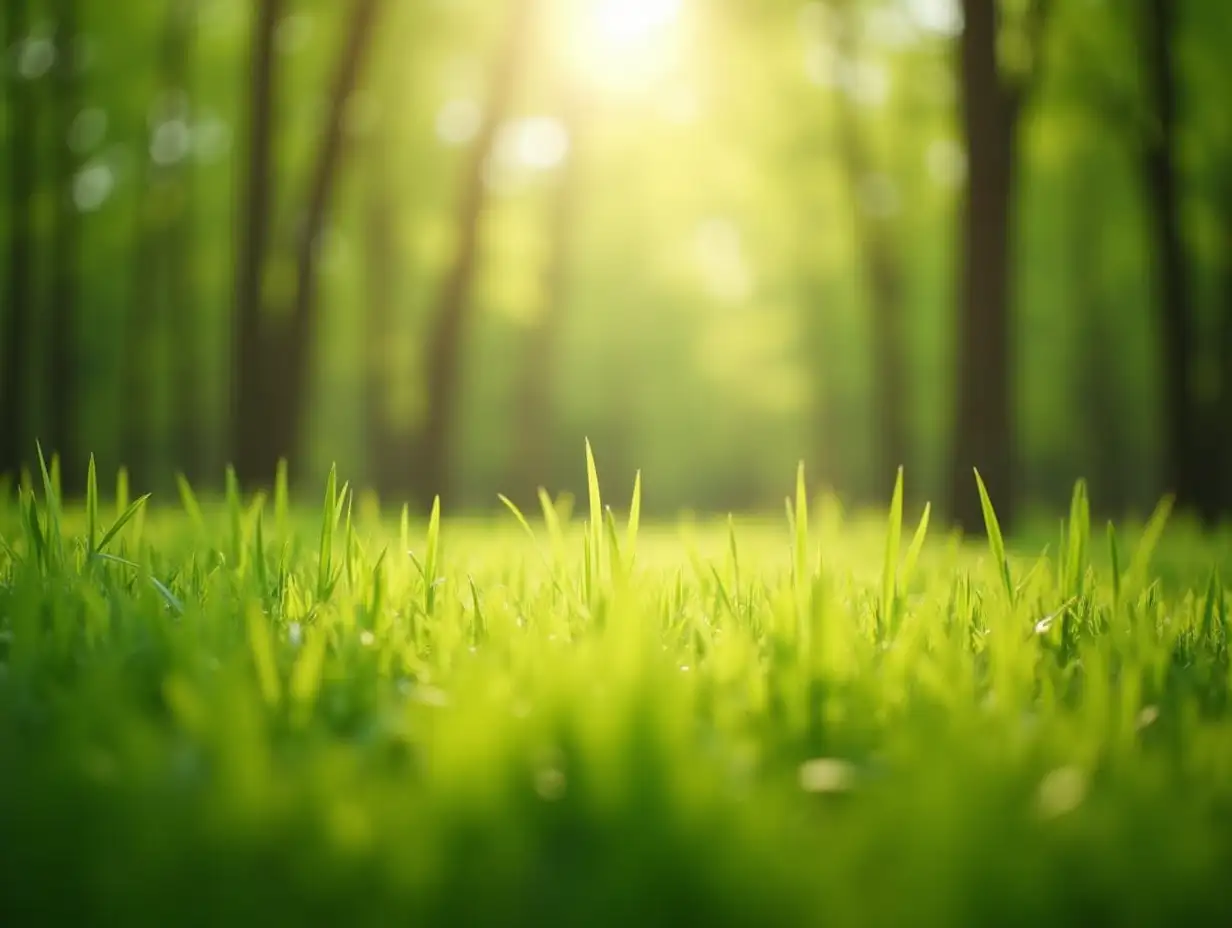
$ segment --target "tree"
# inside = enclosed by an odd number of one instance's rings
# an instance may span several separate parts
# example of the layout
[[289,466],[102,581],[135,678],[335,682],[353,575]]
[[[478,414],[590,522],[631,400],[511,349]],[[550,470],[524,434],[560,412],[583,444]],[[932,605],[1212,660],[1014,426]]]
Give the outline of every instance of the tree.
[[519,382],[516,390],[518,396],[514,483],[529,503],[533,503],[537,489],[546,479],[553,428],[553,374],[560,332],[569,300],[569,279],[573,260],[579,192],[580,151],[584,134],[583,119],[585,108],[576,90],[568,87],[563,94],[562,120],[570,140],[570,152],[558,170],[551,199],[549,222],[549,255],[545,270],[544,301],[540,315],[532,321],[524,339]]
[[[384,120],[370,136],[366,148],[363,257],[366,271],[364,369],[364,404],[368,475],[371,485],[380,495],[405,491],[406,470],[413,455],[413,434],[399,431],[393,422],[390,408],[391,348],[396,340],[396,305],[400,288],[394,207],[397,181],[391,168],[393,157],[392,130],[388,120]],[[382,96],[387,96],[389,80],[381,79]],[[396,75],[401,69],[390,69]]]
[[[1015,499],[1015,414],[1011,316],[1012,272],[1016,195],[1019,171],[1018,146],[1019,125],[1039,53],[1046,12],[1046,0],[1033,0],[1017,23],[1007,24],[997,0],[963,0],[964,25],[960,41],[960,114],[966,142],[968,179],[961,210],[962,240],[956,349],[957,380],[955,430],[951,460],[950,501],[952,519],[965,531],[979,531],[983,523],[980,503],[973,486],[972,468],[977,468],[996,501],[1000,520],[1007,525],[1013,522]],[[1027,73],[1015,73],[998,58],[1004,33],[1015,26],[1027,61],[1015,63]]]
[[7,146],[9,153],[9,236],[3,369],[0,375],[0,473],[17,476],[31,449],[26,446],[30,438],[27,390],[30,378],[29,357],[35,308],[32,269],[33,241],[33,192],[37,176],[36,111],[31,88],[22,68],[22,52],[29,37],[30,20],[28,0],[15,0],[8,5],[4,19],[6,27],[4,48],[17,50],[16,57],[5,70],[9,117]]
[[907,465],[908,449],[906,409],[907,395],[907,359],[903,335],[904,269],[893,216],[868,201],[870,188],[883,177],[851,87],[842,86],[842,74],[851,74],[863,51],[859,10],[848,0],[832,0],[835,8],[840,89],[837,106],[840,165],[847,188],[851,193],[854,234],[870,316],[873,340],[873,387],[877,432],[878,486],[892,480],[898,468]]
[[240,201],[241,221],[237,236],[238,249],[236,271],[232,429],[232,454],[237,472],[245,482],[268,480],[276,467],[270,465],[264,439],[268,416],[279,412],[267,395],[266,354],[262,326],[262,289],[265,260],[270,242],[271,217],[274,198],[272,170],[277,111],[276,94],[275,37],[285,0],[259,0],[254,7],[253,35],[250,62],[247,164]]
[[478,258],[481,224],[488,198],[484,171],[491,156],[499,128],[505,120],[528,45],[528,32],[532,25],[534,0],[516,0],[510,11],[491,74],[485,113],[463,172],[461,193],[457,206],[457,238],[453,259],[442,283],[433,315],[425,352],[427,372],[427,413],[418,444],[418,503],[430,507],[433,497],[448,492],[448,461],[456,413],[464,340],[471,313],[471,293]]
[[155,393],[159,388],[153,361],[168,343],[175,358],[172,388],[174,410],[171,449],[175,465],[192,480],[198,478],[204,453],[203,374],[202,370],[193,237],[193,195],[188,138],[192,115],[191,80],[195,0],[174,0],[168,5],[159,44],[158,69],[159,94],[143,164],[142,186],[138,200],[134,254],[134,296],[127,313],[123,446],[125,462],[137,482],[147,481],[158,456],[154,422]]
[[1210,491],[1210,481],[1204,477],[1199,435],[1200,420],[1190,388],[1194,351],[1194,311],[1182,231],[1182,201],[1178,162],[1180,107],[1180,90],[1174,54],[1178,8],[1174,0],[1145,0],[1139,25],[1142,63],[1149,104],[1151,127],[1142,137],[1141,167],[1150,221],[1151,244],[1157,270],[1155,303],[1161,337],[1167,481],[1180,507],[1196,509],[1207,519],[1214,518],[1217,505]]
[[[274,319],[263,313],[260,289],[260,264],[255,268],[245,266],[245,299],[240,305],[240,379],[236,417],[236,471],[248,483],[271,480],[280,459],[289,458],[300,449],[305,410],[311,390],[311,368],[317,333],[318,245],[339,175],[344,146],[346,110],[366,60],[381,0],[354,0],[309,178],[304,213],[295,234],[295,291],[289,311]],[[259,37],[254,68],[254,115],[271,109],[272,64],[259,60],[269,54],[271,41],[266,34],[265,6],[277,0],[267,0],[259,10]],[[267,188],[271,139],[261,138],[261,157],[253,159],[249,191]],[[266,242],[268,220],[264,217],[250,237]],[[268,210],[269,196],[267,191],[260,198],[250,193],[254,202],[260,199]],[[269,131],[253,125],[254,137]],[[255,222],[250,202],[250,227]]]

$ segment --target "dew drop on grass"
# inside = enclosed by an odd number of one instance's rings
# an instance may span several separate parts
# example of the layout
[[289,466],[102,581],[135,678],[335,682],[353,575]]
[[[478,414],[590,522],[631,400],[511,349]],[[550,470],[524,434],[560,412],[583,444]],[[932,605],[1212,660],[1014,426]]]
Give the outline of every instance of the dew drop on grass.
[[371,631],[365,630],[360,633],[360,643],[365,647],[371,647],[375,641],[375,636]]
[[1037,792],[1037,808],[1045,818],[1054,818],[1067,814],[1075,810],[1085,798],[1088,785],[1086,772],[1075,766],[1066,766],[1050,772],[1041,782]]
[[298,647],[302,644],[303,636],[302,626],[297,622],[292,622],[288,629],[288,638],[293,647]]
[[1136,726],[1137,730],[1143,730],[1156,722],[1160,716],[1160,712],[1157,706],[1150,705],[1142,708],[1137,717]]
[[856,773],[853,765],[844,760],[832,758],[816,758],[803,763],[799,769],[799,781],[801,789],[810,793],[839,793],[849,791],[855,785]]
[[535,791],[545,801],[556,801],[562,798],[566,790],[567,782],[564,772],[556,767],[544,767],[537,771],[535,777]]
[[422,704],[438,708],[443,708],[449,706],[449,699],[447,694],[443,691],[435,687],[427,686],[420,686],[415,688],[413,694],[415,699]]

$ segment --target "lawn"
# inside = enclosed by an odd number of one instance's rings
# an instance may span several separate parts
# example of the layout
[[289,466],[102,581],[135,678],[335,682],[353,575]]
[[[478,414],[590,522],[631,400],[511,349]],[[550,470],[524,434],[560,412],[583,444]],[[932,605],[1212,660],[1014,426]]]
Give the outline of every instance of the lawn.
[[185,484],[180,499],[129,502],[124,484],[62,507],[54,468],[4,502],[0,521],[0,924],[841,925],[1232,924],[1232,729],[1228,715],[1228,546],[1169,519],[1166,502],[1146,524],[1116,532],[1092,525],[1083,487],[1052,543],[1005,546],[988,503],[989,541],[963,541],[893,500],[885,517],[846,517],[832,501],[811,500],[802,476],[778,519],[639,525],[637,489],[601,485],[592,465],[589,498],[478,521],[388,513],[331,478],[315,513],[288,504],[283,481],[268,499],[231,490],[219,504],[199,503]]

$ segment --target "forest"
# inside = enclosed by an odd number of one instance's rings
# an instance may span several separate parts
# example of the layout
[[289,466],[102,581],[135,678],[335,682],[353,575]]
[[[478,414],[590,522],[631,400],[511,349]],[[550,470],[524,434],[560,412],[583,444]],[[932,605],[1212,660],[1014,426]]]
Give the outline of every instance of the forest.
[[420,0],[139,0],[10,0],[3,8],[0,470],[14,480],[34,469],[36,444],[59,455],[68,496],[81,494],[88,454],[145,490],[173,490],[178,472],[201,488],[221,488],[227,463],[250,489],[269,484],[285,458],[296,486],[317,487],[332,463],[368,488],[425,512],[437,495],[456,511],[492,509],[499,493],[532,502],[537,487],[584,493],[580,448],[589,438],[604,472],[621,482],[644,470],[648,512],[775,510],[797,461],[853,507],[886,499],[900,465],[910,490],[967,529],[982,524],[970,472],[978,467],[1007,523],[1064,505],[1075,478],[1086,477],[1099,512],[1145,514],[1165,492],[1210,525],[1232,502],[1232,174],[1232,122],[1223,101],[1232,88],[1232,21],[1218,0]]

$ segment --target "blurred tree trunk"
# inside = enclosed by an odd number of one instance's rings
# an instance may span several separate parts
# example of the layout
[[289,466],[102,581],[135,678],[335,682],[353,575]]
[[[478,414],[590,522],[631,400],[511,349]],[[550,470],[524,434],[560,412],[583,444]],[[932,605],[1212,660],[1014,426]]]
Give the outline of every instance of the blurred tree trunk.
[[550,242],[543,292],[544,300],[541,315],[532,322],[524,340],[519,383],[515,393],[517,404],[516,417],[514,490],[520,495],[519,503],[534,504],[537,498],[537,488],[547,483],[554,424],[553,387],[560,330],[567,310],[580,185],[579,180],[584,108],[575,93],[568,93],[561,116],[570,140],[570,153],[558,170],[551,203],[549,236]]
[[[1028,84],[1028,76],[1015,81],[1001,71],[998,55],[1002,18],[997,0],[963,0],[964,27],[960,42],[960,106],[967,151],[968,179],[962,206],[962,248],[956,348],[956,413],[949,493],[952,520],[966,532],[982,532],[983,516],[971,469],[977,468],[993,499],[1002,527],[1012,527],[1016,508],[1014,373],[1011,313],[1014,284],[1012,270],[1016,194],[1018,178],[1018,130]],[[1033,61],[1038,58],[1047,4],[1038,0],[1027,7],[1023,25]]]
[[247,484],[270,480],[274,476],[279,449],[269,447],[266,435],[277,427],[268,419],[279,412],[269,399],[267,365],[273,365],[262,336],[262,297],[265,260],[268,251],[274,202],[273,153],[277,115],[275,49],[276,33],[285,0],[257,0],[254,7],[248,110],[248,161],[241,194],[234,318],[234,357],[231,452],[238,477]]
[[1215,518],[1218,507],[1218,474],[1204,473],[1210,456],[1201,449],[1201,417],[1191,390],[1191,375],[1195,358],[1194,310],[1182,234],[1182,207],[1179,177],[1179,90],[1174,49],[1177,25],[1177,4],[1171,0],[1146,0],[1140,28],[1142,59],[1153,124],[1143,137],[1142,167],[1157,274],[1156,304],[1161,341],[1166,452],[1166,476],[1169,490],[1176,495],[1178,506],[1198,512],[1206,521]]
[[[186,144],[180,158],[169,168],[167,182],[173,200],[163,263],[167,277],[166,291],[175,359],[174,456],[176,466],[193,482],[206,475],[207,441],[205,383],[206,356],[199,309],[195,229],[196,213],[195,173],[191,148]],[[165,91],[180,98],[185,136],[194,117],[193,104],[197,0],[173,0],[168,11],[163,44],[163,68]]]
[[[201,351],[202,339],[198,329],[192,231],[191,153],[187,144],[192,102],[188,92],[192,62],[195,0],[174,0],[169,5],[163,27],[159,60],[160,97],[154,112],[147,151],[142,152],[143,176],[137,205],[133,297],[127,315],[123,457],[137,486],[148,486],[169,437],[174,464],[192,481],[201,476],[204,424]],[[171,436],[159,436],[155,428],[156,397],[169,386],[174,397]],[[173,360],[170,385],[161,382],[165,370],[157,363],[167,351]],[[182,129],[183,137],[176,141],[177,125]]]
[[255,323],[261,349],[254,391],[252,380],[248,381],[249,391],[241,394],[238,412],[241,420],[237,472],[247,483],[266,483],[273,477],[280,459],[289,459],[302,449],[303,429],[311,396],[311,370],[318,326],[317,300],[319,244],[339,174],[344,151],[346,109],[365,63],[375,27],[381,0],[353,0],[349,22],[310,176],[305,211],[295,235],[295,294],[288,314],[262,320],[258,299]]
[[78,168],[78,157],[70,141],[71,128],[80,108],[79,56],[77,52],[80,39],[78,0],[56,0],[53,9],[56,21],[54,78],[53,159],[55,177],[56,205],[50,243],[52,259],[50,302],[49,422],[46,451],[51,450],[60,455],[62,464],[62,489],[67,495],[79,492],[85,481],[85,465],[79,460],[77,368],[77,292],[80,255],[80,215],[73,196],[74,181]]
[[367,279],[365,337],[365,427],[369,481],[382,497],[405,493],[408,468],[413,454],[413,432],[399,430],[390,410],[390,397],[393,349],[398,339],[396,312],[399,284],[393,191],[399,187],[390,167],[393,156],[391,134],[387,120],[372,135],[368,149],[366,183],[364,259]]
[[1232,515],[1232,416],[1232,170],[1222,176],[1217,194],[1222,221],[1223,255],[1219,292],[1221,306],[1218,343],[1220,387],[1215,409],[1214,432],[1218,447],[1214,463],[1215,490],[1219,495],[1218,503],[1221,517],[1226,518]]
[[[903,336],[904,268],[893,216],[870,201],[874,185],[881,176],[850,88],[839,85],[837,111],[841,169],[852,200],[854,234],[872,326],[874,410],[877,422],[876,486],[891,486],[897,469],[908,464],[907,411],[907,355]],[[834,2],[837,15],[839,66],[858,63],[862,46],[857,10],[848,2]]]
[[1074,172],[1074,184],[1069,199],[1070,258],[1072,270],[1073,310],[1078,328],[1078,393],[1084,445],[1079,449],[1096,501],[1109,513],[1122,514],[1131,500],[1124,465],[1127,456],[1124,423],[1119,396],[1122,391],[1117,365],[1115,314],[1111,313],[1101,274],[1101,241],[1108,207],[1101,175],[1101,159],[1093,153],[1083,152],[1080,165]]
[[449,454],[455,422],[465,336],[471,313],[471,293],[478,255],[481,226],[488,198],[484,174],[501,125],[505,120],[528,46],[534,0],[516,0],[511,6],[493,70],[483,120],[464,170],[456,220],[458,238],[453,259],[442,284],[425,349],[427,410],[418,445],[417,502],[426,509],[436,495],[445,496],[449,487]]
[[29,384],[34,292],[32,272],[33,234],[32,196],[37,176],[36,113],[31,89],[20,68],[21,48],[29,33],[29,4],[24,0],[12,0],[5,12],[4,49],[15,49],[14,61],[5,70],[8,122],[6,143],[9,151],[8,202],[8,276],[6,289],[2,372],[0,379],[0,473],[16,478],[31,452],[29,427],[30,410],[27,392]]

